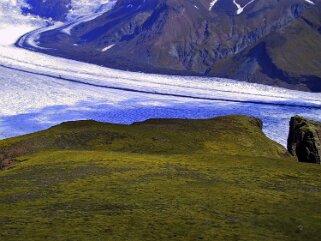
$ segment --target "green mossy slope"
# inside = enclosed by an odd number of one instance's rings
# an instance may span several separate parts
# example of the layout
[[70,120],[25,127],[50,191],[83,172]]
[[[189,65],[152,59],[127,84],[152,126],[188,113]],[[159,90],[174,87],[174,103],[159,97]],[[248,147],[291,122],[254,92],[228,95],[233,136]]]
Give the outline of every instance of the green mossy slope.
[[243,116],[229,116],[206,120],[152,120],[130,126],[105,124],[89,121],[65,123],[45,131],[0,142],[2,160],[14,159],[16,164],[0,173],[0,240],[85,240],[243,240],[320,240],[321,207],[321,174],[319,166],[299,163],[290,158],[283,147],[265,137],[260,128],[261,124],[260,120]]

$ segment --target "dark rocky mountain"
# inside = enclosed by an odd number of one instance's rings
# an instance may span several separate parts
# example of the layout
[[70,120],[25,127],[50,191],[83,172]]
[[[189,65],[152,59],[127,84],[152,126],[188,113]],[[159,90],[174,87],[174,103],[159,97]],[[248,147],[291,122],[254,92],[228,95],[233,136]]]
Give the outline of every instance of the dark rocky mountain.
[[288,142],[288,149],[290,153],[296,157],[300,162],[304,162],[320,164],[321,162],[321,123],[314,121],[305,119],[299,116],[294,116],[296,117],[291,118],[290,125],[290,130]]
[[220,0],[216,1],[208,0],[118,0],[113,9],[101,16],[91,21],[84,22],[74,27],[69,34],[58,29],[43,33],[39,40],[42,46],[53,49],[49,53],[57,55],[117,68],[151,72],[175,74],[189,74],[224,77],[308,91],[321,92],[321,2],[317,0],[312,1],[298,0],[253,0]]
[[37,0],[25,0],[27,7],[23,7],[23,9],[22,9],[24,13],[28,13],[42,17],[49,18],[53,18],[51,19],[61,21],[65,20],[65,18],[67,14],[70,9],[71,0],[47,0],[43,1]]

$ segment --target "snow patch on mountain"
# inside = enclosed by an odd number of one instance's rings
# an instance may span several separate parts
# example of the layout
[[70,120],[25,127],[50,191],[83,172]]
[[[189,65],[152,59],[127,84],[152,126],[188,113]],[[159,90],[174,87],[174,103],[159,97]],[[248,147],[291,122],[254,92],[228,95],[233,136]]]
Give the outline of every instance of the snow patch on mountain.
[[236,0],[233,0],[234,5],[237,7],[237,15],[241,14],[247,6],[254,2],[256,0],[252,0],[248,2],[248,3],[243,6],[242,7],[239,3],[238,4]]
[[113,47],[115,46],[115,44],[111,44],[113,45],[110,45],[102,49],[102,52],[106,52],[107,51]]
[[90,21],[100,16],[108,11],[113,7],[116,2],[116,0],[73,0],[72,3],[72,7],[68,15],[67,16],[67,23],[61,28],[61,32],[70,35],[73,28],[74,28],[80,24],[86,22]]
[[316,4],[311,0],[304,0],[304,1],[309,3],[313,5]]
[[[250,0],[243,6],[236,1],[238,0],[233,0],[233,2],[237,9],[236,12],[237,15],[240,15],[244,11],[247,6],[256,1],[257,0]],[[219,0],[213,0],[210,2],[209,11],[211,11],[212,10]],[[302,0],[308,3],[313,5],[315,4],[314,1],[310,0]]]
[[68,22],[61,28],[61,32],[62,32],[68,35],[71,35],[71,32],[74,28],[82,23],[88,22],[95,19],[103,14],[105,12],[98,12],[100,13],[90,14],[87,16],[79,17],[75,17],[75,15],[72,17],[69,18],[74,19],[69,22]]
[[115,4],[116,0],[72,0],[71,3],[71,8],[69,14],[67,15],[67,19],[68,21],[72,21],[77,19],[80,17],[91,15],[91,14],[96,13],[105,12],[111,9],[111,7]]
[[219,0],[214,0],[210,3],[209,10],[210,12],[212,9],[218,1]]

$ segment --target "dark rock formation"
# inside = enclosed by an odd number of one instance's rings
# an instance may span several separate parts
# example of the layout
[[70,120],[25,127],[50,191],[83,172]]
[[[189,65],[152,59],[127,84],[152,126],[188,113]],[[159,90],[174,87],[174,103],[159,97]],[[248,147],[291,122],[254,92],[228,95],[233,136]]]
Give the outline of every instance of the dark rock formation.
[[291,117],[290,126],[290,131],[288,141],[288,151],[293,155],[297,157],[298,161],[303,162],[313,163],[320,164],[321,162],[321,123],[316,121],[308,120],[304,118],[299,116]]

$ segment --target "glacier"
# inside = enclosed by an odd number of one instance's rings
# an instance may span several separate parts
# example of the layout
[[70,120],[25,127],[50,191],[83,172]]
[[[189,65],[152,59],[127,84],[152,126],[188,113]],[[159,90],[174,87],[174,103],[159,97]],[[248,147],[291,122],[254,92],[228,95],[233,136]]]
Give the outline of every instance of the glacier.
[[[39,48],[37,41],[39,34],[49,28],[67,29],[81,21],[88,19],[109,9],[99,10],[94,6],[88,7],[86,11],[80,11],[65,23],[53,23],[48,20],[30,16],[23,16],[19,9],[20,2],[4,0],[0,3],[0,80],[1,84],[0,95],[0,139],[6,138],[41,130],[65,121],[84,119],[93,119],[99,121],[128,124],[152,118],[209,118],[222,115],[239,114],[254,116],[260,118],[264,121],[264,131],[266,135],[286,146],[288,131],[288,123],[291,116],[299,115],[316,120],[321,120],[321,93],[309,93],[261,85],[241,82],[227,79],[184,76],[176,76],[136,73],[113,69],[39,53],[22,48],[26,42],[34,49]],[[97,1],[97,7],[102,1]]]

